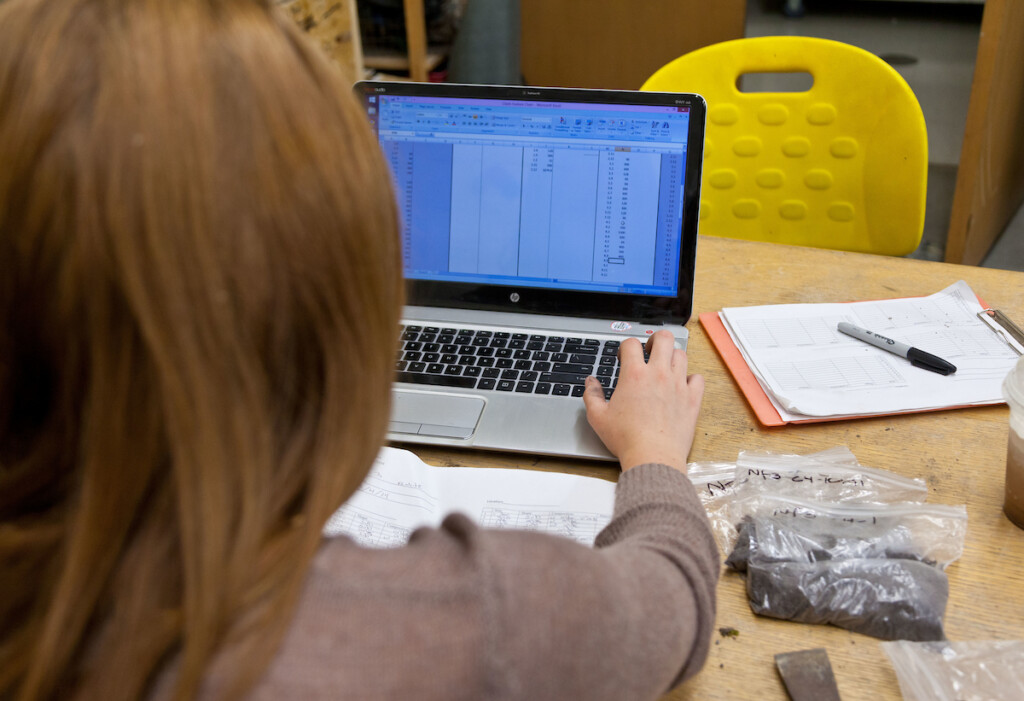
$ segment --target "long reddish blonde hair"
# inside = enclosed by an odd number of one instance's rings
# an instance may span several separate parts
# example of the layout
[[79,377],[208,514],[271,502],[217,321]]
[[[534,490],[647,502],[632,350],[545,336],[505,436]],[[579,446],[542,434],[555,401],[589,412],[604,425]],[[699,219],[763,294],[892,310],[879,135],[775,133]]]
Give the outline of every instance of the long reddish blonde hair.
[[345,80],[267,0],[6,0],[0,3],[0,698],[135,698],[151,692],[156,678],[171,668],[175,697],[192,697],[216,654],[229,649],[243,661],[229,695],[245,693],[271,659],[287,628],[325,519],[358,487],[383,439],[402,290],[396,215],[385,165]]

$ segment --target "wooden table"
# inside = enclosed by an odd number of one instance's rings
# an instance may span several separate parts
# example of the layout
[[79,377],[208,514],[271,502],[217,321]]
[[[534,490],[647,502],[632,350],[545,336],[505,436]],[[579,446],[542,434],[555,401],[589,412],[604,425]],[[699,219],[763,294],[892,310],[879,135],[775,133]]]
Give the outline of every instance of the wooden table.
[[[695,310],[688,349],[691,370],[706,376],[706,394],[690,460],[734,461],[741,449],[805,454],[835,446],[847,445],[863,464],[927,480],[930,502],[967,505],[969,521],[964,556],[948,568],[950,595],[945,621],[946,636],[955,641],[1024,638],[1024,531],[1013,526],[1001,513],[1008,428],[1008,408],[1000,406],[766,429],[759,425],[696,318],[698,313],[734,306],[781,303],[828,302],[929,295],[962,278],[988,303],[1024,323],[1024,273],[923,261],[703,237],[698,244]],[[876,639],[829,626],[816,626],[755,617],[747,605],[743,577],[725,570],[718,588],[718,626],[738,629],[737,637],[716,636],[703,672],[665,699],[787,699],[776,672],[773,657],[776,653],[818,647],[827,649],[844,701],[900,699],[896,676]],[[615,480],[619,469],[592,463],[517,455],[417,448],[419,456],[432,464],[513,467],[574,472]]]

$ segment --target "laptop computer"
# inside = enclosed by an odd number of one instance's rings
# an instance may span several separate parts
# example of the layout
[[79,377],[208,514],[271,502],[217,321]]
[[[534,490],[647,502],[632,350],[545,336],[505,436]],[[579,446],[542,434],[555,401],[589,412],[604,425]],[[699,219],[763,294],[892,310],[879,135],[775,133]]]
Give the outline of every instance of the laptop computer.
[[617,379],[617,347],[622,340],[669,328],[684,349],[691,312],[706,105],[699,95],[625,91],[361,81],[355,88],[392,171],[402,222],[402,246],[407,295],[388,438],[392,441],[603,459],[613,458],[587,423],[582,398],[584,377],[596,374],[610,397]]

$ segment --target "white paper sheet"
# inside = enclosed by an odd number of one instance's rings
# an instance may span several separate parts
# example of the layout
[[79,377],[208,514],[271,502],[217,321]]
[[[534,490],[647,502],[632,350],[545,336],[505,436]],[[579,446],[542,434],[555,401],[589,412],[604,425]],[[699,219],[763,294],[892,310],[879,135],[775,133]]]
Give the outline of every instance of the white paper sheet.
[[[785,421],[811,417],[852,416],[1002,402],[1000,384],[1015,362],[1018,355],[976,316],[982,308],[968,285],[963,280],[929,297],[849,303],[777,305],[723,309],[722,321],[753,372]],[[954,375],[945,376],[912,366],[909,361],[838,332],[837,325],[841,320],[912,345],[949,361],[958,367]]]
[[462,512],[484,527],[541,531],[571,538],[585,544],[592,544],[598,533],[610,520],[613,511],[615,484],[601,479],[563,473],[491,468],[437,467],[424,464],[413,452],[384,446],[362,487],[329,520],[324,529],[326,537],[345,533],[366,547],[397,547],[405,544],[413,530],[422,526],[437,526],[449,512]]

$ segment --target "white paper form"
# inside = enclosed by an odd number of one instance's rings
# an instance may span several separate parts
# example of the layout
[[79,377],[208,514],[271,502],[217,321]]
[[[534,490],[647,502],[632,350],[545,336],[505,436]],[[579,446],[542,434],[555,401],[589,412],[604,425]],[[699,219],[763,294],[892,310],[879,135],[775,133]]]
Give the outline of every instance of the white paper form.
[[[1017,359],[1016,353],[976,316],[983,309],[968,285],[963,280],[929,297],[849,303],[777,305],[723,309],[724,325],[784,421],[810,417],[853,416],[1002,402],[1000,384]],[[912,366],[909,361],[838,332],[837,325],[841,320],[912,345],[949,361],[958,368],[955,374],[945,376]]]
[[462,512],[484,527],[541,531],[563,536],[591,546],[599,532],[612,518],[615,484],[601,479],[569,474],[511,469],[436,467],[425,464],[413,452],[384,446],[362,486],[329,520],[324,529],[325,536],[346,534],[365,547],[397,547],[405,544],[414,529],[423,526],[438,526],[446,515],[453,512]]

